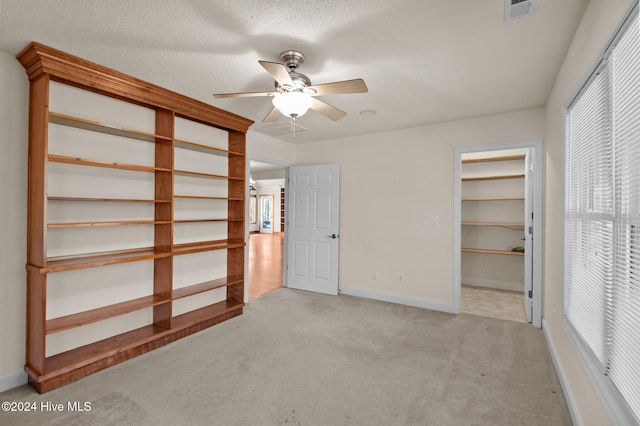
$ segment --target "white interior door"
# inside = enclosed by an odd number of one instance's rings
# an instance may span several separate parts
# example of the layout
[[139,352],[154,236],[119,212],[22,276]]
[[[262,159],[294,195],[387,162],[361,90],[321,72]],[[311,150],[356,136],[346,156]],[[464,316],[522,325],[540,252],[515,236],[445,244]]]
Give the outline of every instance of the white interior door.
[[525,242],[524,246],[525,250],[524,263],[524,305],[528,323],[532,322],[533,302],[533,215],[534,208],[533,203],[534,196],[534,165],[532,149],[529,149],[525,157],[525,203],[524,234]]
[[288,188],[289,206],[287,237],[288,243],[287,287],[335,295],[338,294],[339,214],[339,164],[300,166],[290,167]]
[[274,196],[271,194],[266,195],[262,193],[259,197],[260,201],[260,216],[259,227],[260,233],[273,233],[274,225],[273,221],[274,216],[273,212]]

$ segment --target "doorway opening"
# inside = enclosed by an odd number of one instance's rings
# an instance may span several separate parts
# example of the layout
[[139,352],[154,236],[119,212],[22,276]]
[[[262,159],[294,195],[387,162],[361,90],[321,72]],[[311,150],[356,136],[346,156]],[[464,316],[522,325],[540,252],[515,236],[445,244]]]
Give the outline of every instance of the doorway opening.
[[285,252],[285,224],[286,182],[287,166],[267,160],[259,160],[251,159],[248,163],[249,175],[248,238],[247,236],[245,295],[245,300],[250,301],[283,287],[285,280],[284,272]]
[[541,140],[471,147],[456,148],[454,226],[454,311],[530,323],[537,327],[541,327],[541,174]]

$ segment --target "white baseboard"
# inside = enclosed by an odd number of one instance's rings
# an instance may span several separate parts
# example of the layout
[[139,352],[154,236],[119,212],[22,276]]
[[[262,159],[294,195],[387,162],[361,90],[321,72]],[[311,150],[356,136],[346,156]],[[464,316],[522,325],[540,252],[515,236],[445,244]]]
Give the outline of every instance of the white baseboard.
[[576,411],[574,398],[567,385],[566,380],[566,376],[563,368],[561,367],[553,340],[547,330],[545,319],[543,317],[542,322],[542,328],[551,356],[568,408],[572,421],[574,425],[579,425],[583,424]]
[[22,370],[16,372],[1,376],[0,377],[0,393],[10,389],[26,384],[28,380],[27,374]]
[[421,299],[411,298],[392,294],[360,289],[355,288],[341,287],[339,291],[342,294],[399,304],[400,304],[448,313],[455,313],[453,305]]

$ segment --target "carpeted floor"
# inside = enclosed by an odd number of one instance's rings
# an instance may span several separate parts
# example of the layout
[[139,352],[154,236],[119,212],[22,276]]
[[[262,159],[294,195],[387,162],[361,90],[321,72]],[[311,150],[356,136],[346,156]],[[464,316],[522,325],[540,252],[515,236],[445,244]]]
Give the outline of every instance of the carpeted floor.
[[[541,331],[526,324],[465,314],[453,315],[348,296],[330,296],[281,288],[247,305],[244,315],[46,394],[39,395],[26,385],[0,394],[0,401],[36,402],[39,412],[0,413],[0,424],[5,425],[179,425],[571,425],[570,416]],[[69,412],[66,408],[69,401],[89,402],[91,411]],[[43,412],[39,407],[46,402],[65,405],[63,412]]]

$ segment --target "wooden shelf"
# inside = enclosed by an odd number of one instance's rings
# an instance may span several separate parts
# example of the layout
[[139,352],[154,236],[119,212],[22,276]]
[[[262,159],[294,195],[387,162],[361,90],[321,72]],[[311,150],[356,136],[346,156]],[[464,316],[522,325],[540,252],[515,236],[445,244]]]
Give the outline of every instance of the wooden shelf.
[[47,321],[46,326],[46,330],[47,334],[55,333],[69,329],[101,321],[107,319],[170,302],[170,299],[162,298],[156,295],[151,295],[135,299],[82,312],[52,319]]
[[47,258],[46,265],[43,266],[27,264],[28,269],[37,271],[41,273],[50,273],[99,266],[155,259],[171,256],[172,252],[156,250],[152,248],[140,248],[136,249],[132,249],[76,255],[51,257]]
[[524,178],[526,174],[508,174],[504,175],[498,175],[480,176],[468,177],[464,177],[460,180],[465,181],[477,181],[492,180],[515,179]]
[[519,154],[517,155],[500,156],[494,157],[477,158],[465,159],[462,160],[462,164],[478,163],[491,162],[508,161],[519,160],[525,160],[525,154]]
[[29,384],[39,392],[44,393],[77,380],[83,377],[140,355],[154,349],[234,317],[242,314],[244,303],[233,303],[229,301],[223,301],[173,318],[172,325],[170,329],[152,324],[46,358],[45,363],[47,373],[40,374],[28,365],[25,368],[28,374]]
[[49,111],[49,122],[56,124],[102,133],[150,142],[165,141],[171,141],[171,138],[136,130],[120,127],[72,116]]
[[174,220],[174,223],[178,224],[179,223],[194,223],[215,222],[235,222],[244,220],[242,219],[221,218],[217,219],[188,219]]
[[188,141],[185,140],[175,139],[175,147],[177,148],[191,150],[211,154],[224,156],[228,156],[230,154],[235,155],[244,156],[244,153],[240,152],[232,151],[224,149]]
[[116,202],[149,203],[171,203],[171,200],[153,199],[140,199],[118,198],[109,198],[87,197],[69,197],[53,196],[49,196],[46,198],[50,201],[69,201],[92,202]]
[[243,281],[242,277],[225,277],[214,280],[179,288],[173,290],[173,300],[179,299],[223,287],[244,282]]
[[82,227],[95,227],[116,226],[139,225],[147,225],[170,224],[173,222],[169,221],[140,220],[131,220],[129,221],[111,221],[89,222],[72,222],[64,223],[66,222],[51,223],[47,224],[47,228],[59,228]]
[[500,226],[515,227],[524,228],[524,223],[512,222],[462,222],[462,225],[475,226]]
[[174,195],[174,199],[190,199],[209,200],[213,200],[234,201],[243,201],[243,199],[241,198],[220,197],[210,196],[202,196],[182,195]]
[[524,256],[524,252],[511,251],[507,250],[480,249],[470,248],[462,248],[462,252],[491,254],[506,255]]
[[183,140],[175,139],[175,148],[190,150],[210,154],[224,156],[228,156],[229,151],[221,148],[213,147],[197,143],[187,141]]
[[233,248],[244,247],[244,241],[240,240],[213,240],[211,241],[207,241],[192,243],[177,244],[173,246],[173,253],[176,255],[195,253],[199,252]]
[[226,314],[232,313],[234,311],[240,309],[240,314],[245,303],[236,303],[226,300],[174,317],[172,320],[172,329],[183,329],[197,324],[204,321],[215,320]]
[[523,201],[526,199],[522,198],[503,198],[497,197],[495,198],[462,198],[462,201]]
[[112,162],[107,162],[64,156],[60,155],[48,154],[48,161],[53,162],[87,166],[109,168],[120,169],[144,172],[154,172],[158,171],[167,172],[171,172],[171,169],[161,168],[156,167]]
[[192,171],[182,170],[177,170],[177,168],[174,172],[179,175],[193,176],[197,177],[215,179],[235,179],[225,175],[212,174]]

